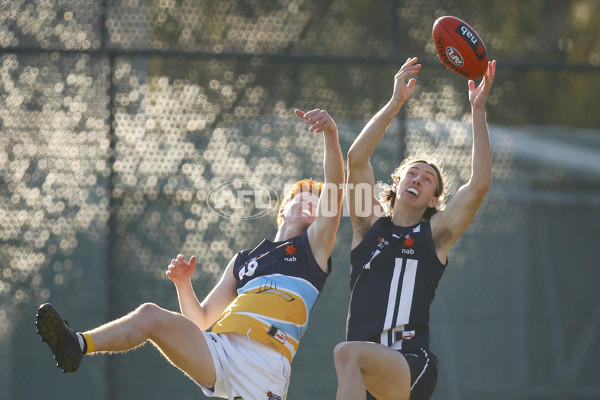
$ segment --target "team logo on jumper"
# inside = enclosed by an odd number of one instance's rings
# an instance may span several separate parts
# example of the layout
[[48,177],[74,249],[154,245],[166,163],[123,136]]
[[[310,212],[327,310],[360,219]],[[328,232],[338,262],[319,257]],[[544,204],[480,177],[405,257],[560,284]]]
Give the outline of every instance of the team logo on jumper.
[[386,246],[389,245],[389,241],[385,240],[385,238],[379,237],[377,241],[378,241],[377,247],[380,251],[381,250]]
[[276,284],[268,282],[260,285],[260,286],[256,292],[258,294],[265,294],[274,295],[278,296],[287,302],[295,301],[295,299],[292,295],[282,290],[278,289]]
[[294,262],[292,261],[297,261],[297,258],[294,256],[296,252],[296,249],[293,244],[288,244],[284,250],[286,254],[287,255],[291,257],[284,257],[284,261],[289,261]]
[[270,391],[269,390],[266,394],[267,396],[266,400],[282,400],[282,397],[274,394]]

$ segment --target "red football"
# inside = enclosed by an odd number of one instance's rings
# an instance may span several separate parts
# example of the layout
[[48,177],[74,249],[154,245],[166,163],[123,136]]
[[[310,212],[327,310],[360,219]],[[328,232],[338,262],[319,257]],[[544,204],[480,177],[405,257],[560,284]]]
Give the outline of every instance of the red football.
[[458,18],[451,16],[444,16],[437,19],[433,25],[432,34],[438,57],[442,63],[448,68],[463,77],[469,79],[477,79],[482,77],[485,73],[487,69],[488,57],[484,43],[474,29],[465,22]]

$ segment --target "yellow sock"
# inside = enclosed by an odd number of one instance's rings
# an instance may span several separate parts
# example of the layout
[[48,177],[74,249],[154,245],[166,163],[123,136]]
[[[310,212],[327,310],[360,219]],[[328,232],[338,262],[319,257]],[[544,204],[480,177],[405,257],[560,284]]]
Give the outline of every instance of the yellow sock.
[[85,333],[81,333],[86,343],[87,348],[85,354],[89,354],[94,352],[95,348],[94,342],[92,338],[89,334]]

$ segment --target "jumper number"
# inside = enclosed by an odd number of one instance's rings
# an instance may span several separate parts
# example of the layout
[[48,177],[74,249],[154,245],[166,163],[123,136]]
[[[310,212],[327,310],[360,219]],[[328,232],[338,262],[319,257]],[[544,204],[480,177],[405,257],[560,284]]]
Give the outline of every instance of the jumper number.
[[241,280],[245,277],[243,276],[247,276],[249,277],[253,275],[255,271],[258,266],[258,262],[255,260],[253,260],[239,270],[239,279]]

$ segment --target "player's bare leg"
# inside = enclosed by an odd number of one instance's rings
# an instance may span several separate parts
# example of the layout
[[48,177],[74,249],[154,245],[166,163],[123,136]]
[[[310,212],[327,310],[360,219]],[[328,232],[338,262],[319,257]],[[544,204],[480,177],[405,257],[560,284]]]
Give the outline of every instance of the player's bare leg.
[[146,303],[127,315],[114,321],[84,333],[91,335],[94,343],[94,352],[123,352],[139,346],[150,340],[169,361],[199,383],[207,387],[214,386],[216,375],[211,354],[202,331],[190,320],[181,314],[169,311],[151,303]]
[[337,345],[334,351],[334,358],[338,382],[337,400],[351,400],[366,399],[365,388],[379,400],[408,400],[410,396],[410,371],[404,356],[397,351],[379,344],[362,342],[345,342]]
[[[111,353],[128,351],[142,345],[149,339],[169,361],[199,383],[207,387],[214,386],[216,375],[211,354],[202,331],[190,320],[181,314],[166,310],[154,304],[146,303],[125,316],[82,334],[91,341],[88,354],[107,352]],[[80,350],[73,347],[78,346],[75,334],[62,319],[51,305],[47,304],[40,307],[36,323],[42,340],[50,346],[59,367],[65,372],[74,372],[78,367],[82,354]]]

